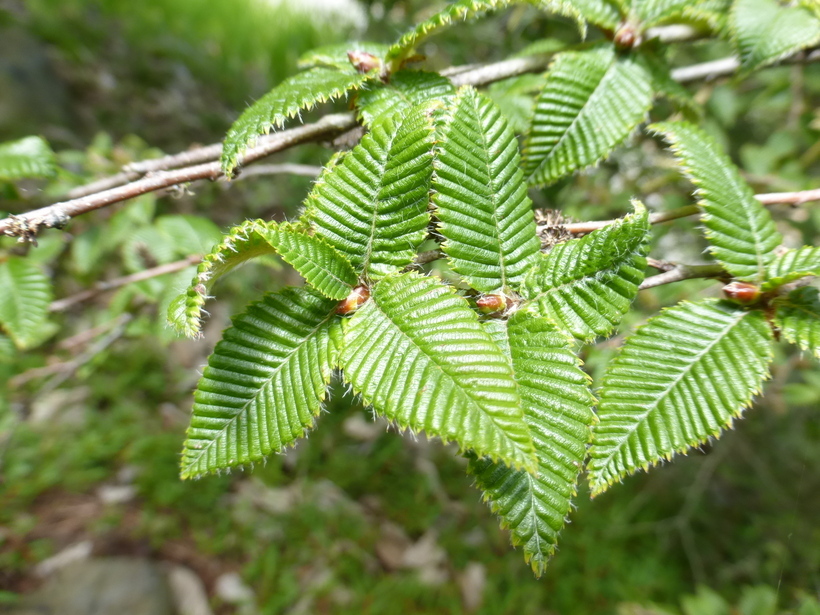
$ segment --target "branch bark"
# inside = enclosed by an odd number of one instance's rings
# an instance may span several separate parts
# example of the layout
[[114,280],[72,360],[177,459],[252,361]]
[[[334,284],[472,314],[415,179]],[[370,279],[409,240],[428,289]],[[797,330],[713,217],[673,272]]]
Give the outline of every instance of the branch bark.
[[[0,234],[17,237],[22,241],[34,241],[39,231],[45,228],[62,228],[73,217],[145,194],[197,180],[213,180],[223,177],[218,160],[222,150],[222,144],[213,144],[160,158],[136,162],[126,166],[120,173],[76,189],[69,194],[69,200],[0,220]],[[306,142],[330,139],[357,126],[354,115],[350,113],[327,115],[314,124],[305,125],[260,137],[255,147],[248,149],[242,159],[242,164],[247,165],[272,154]],[[480,86],[523,74],[545,70],[551,59],[547,54],[522,58],[515,58],[482,66],[448,71],[454,84]],[[681,82],[723,76],[734,73],[740,65],[735,57],[672,70],[672,77]],[[804,63],[820,61],[820,49],[807,52],[802,52],[783,61]]]

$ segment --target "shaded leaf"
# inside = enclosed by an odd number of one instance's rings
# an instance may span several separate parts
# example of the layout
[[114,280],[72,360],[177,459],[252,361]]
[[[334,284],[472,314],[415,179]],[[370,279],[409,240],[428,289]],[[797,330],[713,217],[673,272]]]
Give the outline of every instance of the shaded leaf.
[[387,53],[390,46],[372,42],[359,42],[353,41],[345,43],[324,46],[307,52],[298,59],[298,66],[301,70],[316,67],[329,67],[344,71],[351,72],[355,70],[348,56],[348,52],[364,52],[382,59]]
[[46,323],[49,307],[52,300],[52,287],[49,278],[35,265],[23,258],[13,256],[0,263],[0,325],[19,348],[27,348],[33,346],[42,339],[41,331]]
[[820,19],[808,11],[800,7],[784,7],[774,0],[735,0],[730,15],[730,25],[733,41],[745,68],[752,70],[774,63],[820,41]]
[[820,275],[820,247],[805,246],[798,249],[789,250],[778,256],[769,263],[766,273],[766,280],[761,288],[765,291],[770,290],[804,277]]
[[777,299],[775,304],[777,309],[775,319],[775,323],[779,329],[782,337],[791,343],[811,352],[820,360],[820,296],[817,289],[813,287],[803,287],[794,290],[786,296]]
[[398,112],[406,113],[411,108],[427,102],[444,100],[455,94],[455,88],[447,78],[432,72],[413,70],[402,70],[392,75],[388,84],[371,83],[360,91],[357,101],[359,117],[366,126],[371,126],[377,122]]
[[56,171],[56,164],[55,155],[45,140],[36,136],[31,136],[15,141],[0,143],[0,180],[11,181],[26,178],[52,177]]

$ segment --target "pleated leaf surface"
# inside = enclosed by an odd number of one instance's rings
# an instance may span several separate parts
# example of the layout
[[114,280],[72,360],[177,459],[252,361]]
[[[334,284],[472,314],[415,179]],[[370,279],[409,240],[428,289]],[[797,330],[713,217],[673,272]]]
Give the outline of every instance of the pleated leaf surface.
[[194,395],[193,413],[182,456],[181,472],[184,479],[258,461],[292,443],[312,427],[325,395],[332,368],[337,365],[341,328],[335,309],[337,303],[308,288],[289,288],[277,294],[269,294],[235,318],[212,354]]
[[258,230],[268,224],[261,220],[251,220],[232,228],[212,251],[204,256],[188,289],[171,302],[168,311],[168,322],[179,334],[193,338],[199,335],[202,323],[203,307],[215,282],[222,276],[239,266],[254,258],[275,253],[275,249],[266,238],[259,234]]
[[688,7],[694,7],[701,3],[697,0],[633,0],[631,4],[631,11],[639,20],[642,28],[647,28],[670,18],[679,16]]
[[41,330],[46,321],[52,297],[52,288],[50,280],[37,265],[21,257],[11,256],[4,262],[0,262],[0,328],[6,332],[18,348],[26,348],[35,344],[41,337]]
[[373,82],[362,89],[357,97],[357,107],[360,119],[367,126],[371,126],[382,119],[393,115],[398,112],[405,112],[415,106],[432,101],[444,101],[455,93],[455,88],[448,78],[436,73],[418,70],[401,70],[392,75],[388,84]]
[[804,277],[820,275],[820,247],[805,246],[797,249],[790,250],[778,256],[769,263],[766,273],[766,281],[762,286],[762,290],[769,290]]
[[0,143],[0,180],[9,181],[26,178],[52,177],[56,170],[56,164],[55,155],[46,141],[36,136],[31,136],[15,141]]
[[539,255],[540,242],[537,236],[533,211],[521,169],[517,140],[497,105],[471,87],[464,87],[444,113],[437,130],[438,142],[434,164],[433,191],[440,232],[445,239],[443,248],[450,260],[453,270],[462,275],[470,286],[479,291],[507,290],[512,285],[518,285]]
[[300,273],[311,286],[326,297],[338,300],[344,299],[357,283],[358,277],[351,264],[334,248],[321,238],[309,235],[303,230],[291,224],[286,223],[278,225],[271,223],[257,230],[287,263],[293,266],[296,271]]
[[820,42],[820,19],[802,7],[786,7],[773,0],[735,0],[730,15],[730,26],[733,42],[741,58],[743,66],[751,70],[774,63],[801,50]]
[[647,213],[644,206],[637,204],[635,213],[581,238],[571,240],[557,245],[548,253],[541,256],[539,261],[525,279],[520,291],[527,309],[549,319],[561,330],[583,341],[592,341],[595,337],[609,335],[630,307],[644,278],[646,245],[649,228]]
[[379,413],[394,421],[401,427],[458,442],[462,449],[529,471],[535,467],[532,439],[524,419],[518,388],[506,357],[483,328],[465,300],[433,278],[407,273],[384,278],[374,287],[371,297],[346,324],[342,364],[345,379]]
[[588,466],[589,480],[594,493],[599,493],[624,476],[657,463],[717,436],[733,422],[760,392],[771,360],[771,331],[762,312],[755,310],[748,311],[718,300],[708,300],[698,303],[685,302],[663,311],[627,339],[619,354],[608,366],[599,397],[598,414],[599,422],[593,428],[594,438]]
[[548,72],[545,87],[537,99],[531,127],[524,146],[523,169],[530,185],[546,185],[574,172],[596,164],[608,156],[611,151],[628,137],[643,120],[651,106],[653,97],[652,78],[642,63],[629,55],[617,54],[613,46],[605,45],[588,50],[565,52],[557,55]]
[[339,251],[356,269],[371,279],[377,279],[410,263],[418,246],[427,236],[429,193],[432,170],[433,126],[426,108],[417,108],[407,113],[399,113],[378,123],[360,142],[331,169],[319,177],[309,198],[309,216],[316,233]]
[[775,323],[779,329],[782,337],[789,342],[811,352],[820,360],[820,297],[816,288],[812,287],[803,287],[794,290],[786,296],[777,299],[775,304],[777,308]]
[[224,140],[221,162],[223,172],[228,176],[235,169],[243,152],[254,145],[259,135],[267,134],[270,130],[281,127],[290,118],[296,117],[301,111],[309,109],[317,104],[341,97],[363,85],[372,75],[351,71],[342,71],[326,67],[316,67],[287,78],[245,111],[230,128]]
[[519,386],[525,418],[533,438],[538,464],[536,476],[495,463],[488,459],[472,456],[469,469],[493,511],[500,516],[502,526],[510,531],[513,545],[522,547],[525,559],[538,577],[543,574],[556,546],[559,534],[571,509],[571,500],[576,494],[576,487],[591,436],[590,427],[595,419],[592,409],[595,401],[589,390],[590,378],[580,369],[580,361],[572,351],[569,340],[547,320],[518,312],[508,321],[489,321],[485,327],[511,362],[514,376]]
[[651,129],[662,135],[670,144],[685,173],[697,188],[696,195],[703,212],[701,219],[706,229],[706,236],[711,244],[710,251],[729,273],[740,280],[755,282],[762,282],[766,276],[766,267],[775,257],[775,249],[782,243],[782,239],[769,212],[755,197],[751,188],[742,178],[739,171],[714,140],[701,130],[686,122],[654,124]]

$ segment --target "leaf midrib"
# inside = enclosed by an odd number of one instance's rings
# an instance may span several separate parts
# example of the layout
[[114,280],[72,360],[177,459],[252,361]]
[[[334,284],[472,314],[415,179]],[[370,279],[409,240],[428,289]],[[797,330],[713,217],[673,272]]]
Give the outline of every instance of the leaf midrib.
[[645,411],[639,414],[639,419],[635,421],[633,429],[626,431],[624,435],[615,438],[616,444],[607,446],[612,449],[610,454],[605,457],[595,459],[596,464],[599,468],[596,473],[599,479],[602,477],[604,470],[608,469],[612,460],[621,450],[635,432],[645,421],[650,414],[658,410],[660,405],[700,361],[706,355],[718,344],[723,341],[729,331],[739,324],[749,313],[737,311],[735,316],[712,342],[696,355],[693,359],[653,402]]
[[321,328],[334,317],[335,312],[331,311],[298,345],[293,348],[291,352],[287,353],[280,365],[273,370],[270,375],[258,388],[254,395],[244,404],[234,417],[228,420],[222,429],[209,441],[207,445],[198,450],[198,454],[194,460],[187,464],[187,470],[199,463],[203,455],[222,438],[230,426],[239,420],[247,411],[249,406],[257,400],[260,394],[271,382],[288,364],[295,354],[307,343],[316,336]]
[[[433,364],[440,368],[441,374],[447,377],[452,383],[459,396],[467,399],[470,405],[476,408],[491,421],[503,438],[507,442],[525,458],[530,457],[521,447],[518,443],[511,439],[503,427],[499,425],[494,417],[469,395],[466,388],[459,384],[456,380],[449,372],[449,366],[445,363],[438,361],[435,356],[429,354],[395,321],[385,312],[379,304],[378,300],[373,301],[374,306],[402,335],[406,339],[424,356],[428,358]],[[511,377],[518,390],[518,385],[513,376],[511,368]],[[484,332],[492,340],[492,337],[488,334]],[[526,422],[523,416],[522,421]]]

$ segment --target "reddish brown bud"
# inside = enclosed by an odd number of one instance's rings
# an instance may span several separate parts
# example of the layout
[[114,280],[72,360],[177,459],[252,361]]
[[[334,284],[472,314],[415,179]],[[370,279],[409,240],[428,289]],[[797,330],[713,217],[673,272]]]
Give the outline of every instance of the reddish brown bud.
[[753,284],[735,281],[728,284],[723,287],[723,293],[726,298],[742,304],[751,304],[758,300],[761,294],[760,288]]
[[367,52],[355,50],[347,51],[347,55],[351,63],[359,73],[367,73],[377,68],[381,67],[382,63],[381,59]]
[[480,312],[487,314],[497,314],[502,312],[506,309],[507,305],[506,297],[502,295],[489,294],[477,299],[476,304]]
[[624,22],[619,27],[614,36],[613,41],[618,48],[625,49],[631,49],[639,45],[641,41],[641,37],[640,32],[636,24],[629,22]]
[[336,313],[342,315],[348,314],[354,311],[368,300],[370,296],[369,288],[363,285],[361,285],[352,289],[348,297],[341,301],[336,309]]

